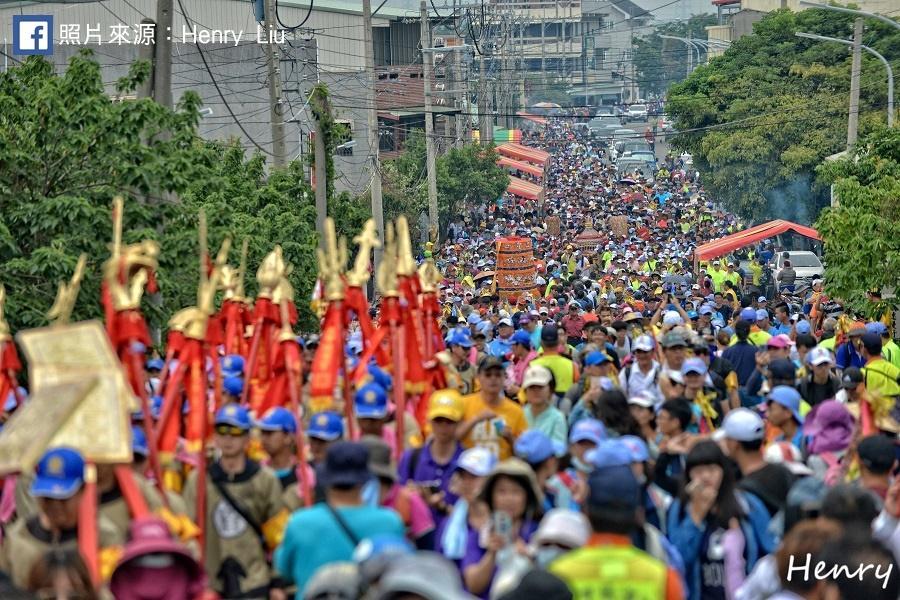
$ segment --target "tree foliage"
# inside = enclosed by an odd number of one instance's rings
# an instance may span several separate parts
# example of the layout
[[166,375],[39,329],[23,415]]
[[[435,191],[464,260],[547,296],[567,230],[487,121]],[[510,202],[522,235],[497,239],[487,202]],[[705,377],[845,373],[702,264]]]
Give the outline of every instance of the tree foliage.
[[[452,218],[460,214],[466,207],[496,199],[500,196],[509,184],[509,177],[506,171],[496,165],[497,154],[493,147],[483,147],[473,142],[460,147],[455,147],[436,159],[436,173],[439,220],[439,227],[443,230]],[[409,217],[411,229],[417,229],[417,216],[427,209],[426,151],[424,133],[420,130],[414,130],[406,141],[404,152],[397,158],[384,164],[384,203],[386,220],[405,214]],[[419,231],[413,231],[413,239],[418,239]]]
[[[845,45],[796,38],[795,32],[802,31],[845,39],[852,34],[852,16],[818,10],[806,10],[798,13],[782,10],[771,13],[754,26],[754,33],[736,40],[724,55],[697,69],[689,78],[669,89],[667,111],[675,117],[678,133],[672,144],[691,153],[710,193],[730,209],[753,220],[775,217],[810,223],[828,200],[828,188],[815,178],[815,168],[826,157],[845,147],[851,59]],[[860,132],[864,134],[885,120],[886,91],[884,66],[863,52],[860,104]],[[900,57],[900,35],[891,26],[870,21],[863,41],[896,63]]]
[[[685,43],[660,37],[664,35],[679,37],[706,39],[706,26],[713,25],[717,22],[715,15],[705,14],[691,16],[687,21],[680,21],[663,24],[653,30],[648,36],[634,36],[634,63],[639,87],[647,94],[662,95],[672,84],[683,80],[686,76],[688,47]],[[706,61],[706,51],[700,53],[700,61]]]
[[843,298],[853,309],[871,316],[880,316],[889,305],[896,309],[900,304],[896,295],[880,306],[867,301],[866,292],[870,290],[883,290],[900,292],[900,238],[897,234],[896,216],[900,213],[900,130],[883,128],[877,130],[860,142],[853,157],[823,164],[818,170],[825,180],[834,184],[839,206],[824,209],[815,225],[825,241],[826,277],[827,291],[836,297]]
[[[265,173],[262,155],[247,157],[238,145],[221,145],[202,141],[196,134],[199,98],[188,91],[173,111],[147,99],[117,101],[105,94],[100,68],[87,51],[73,58],[63,75],[55,75],[51,64],[36,56],[0,75],[0,185],[0,278],[8,292],[7,317],[13,330],[46,324],[45,313],[54,300],[57,281],[70,278],[80,252],[88,254],[88,269],[72,319],[83,319],[101,316],[99,297],[101,264],[108,257],[112,231],[110,206],[114,195],[125,195],[124,243],[153,239],[160,241],[159,294],[142,306],[152,327],[163,330],[168,318],[178,309],[195,303],[198,278],[198,210],[205,210],[209,223],[209,245],[213,252],[228,234],[235,239],[231,263],[236,264],[242,238],[250,239],[246,292],[255,293],[255,268],[276,243],[282,245],[286,259],[294,265],[291,277],[303,328],[311,329],[317,325],[307,303],[314,282],[316,237],[314,197],[304,179],[300,162]],[[348,229],[361,218],[351,199],[340,195],[332,208],[341,228]],[[148,63],[137,62],[118,84],[119,93],[129,93],[150,73]]]

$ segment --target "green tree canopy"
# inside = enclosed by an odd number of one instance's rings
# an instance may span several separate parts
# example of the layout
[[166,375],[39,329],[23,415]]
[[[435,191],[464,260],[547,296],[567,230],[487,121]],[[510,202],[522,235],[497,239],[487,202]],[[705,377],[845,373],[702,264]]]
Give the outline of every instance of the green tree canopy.
[[825,209],[815,224],[824,240],[826,267],[825,279],[827,292],[842,299],[856,311],[871,316],[881,316],[887,308],[900,306],[895,295],[880,305],[869,302],[866,297],[867,290],[878,290],[896,293],[900,292],[900,238],[897,234],[896,216],[900,210],[900,129],[879,129],[860,141],[853,156],[824,164],[817,170],[826,181],[834,184],[839,206]]
[[[828,188],[815,178],[815,168],[824,158],[845,148],[851,59],[845,45],[796,38],[795,32],[802,31],[844,39],[852,34],[852,16],[818,10],[807,10],[797,13],[782,9],[768,15],[754,26],[754,33],[736,40],[724,55],[697,69],[689,78],[669,89],[667,111],[674,116],[679,134],[672,140],[675,147],[690,151],[711,195],[742,216],[755,219],[777,217],[810,223],[828,200]],[[881,63],[863,53],[860,104],[860,131],[864,134],[886,118],[886,74]],[[886,24],[867,20],[863,43],[873,47],[900,66],[900,33]]]
[[[209,247],[214,251],[227,234],[233,236],[238,249],[243,238],[250,239],[247,291],[255,292],[255,268],[276,243],[282,245],[286,259],[293,264],[292,280],[303,327],[316,327],[307,302],[315,277],[314,249],[317,243],[313,193],[303,181],[300,163],[265,174],[263,156],[245,157],[242,148],[205,142],[196,135],[199,98],[189,91],[172,111],[148,99],[118,101],[105,94],[99,65],[86,52],[72,58],[64,74],[55,75],[51,64],[36,56],[0,75],[0,195],[0,278],[8,292],[7,317],[13,330],[46,324],[45,313],[54,300],[57,281],[70,278],[80,252],[88,254],[88,269],[72,319],[100,317],[101,264],[108,256],[112,232],[110,204],[114,195],[125,195],[124,243],[153,238],[160,242],[159,295],[143,305],[151,326],[162,330],[171,314],[196,302],[198,263],[197,225],[199,209],[205,210],[209,223]],[[149,74],[149,65],[138,61],[118,84],[119,93],[129,93]]]

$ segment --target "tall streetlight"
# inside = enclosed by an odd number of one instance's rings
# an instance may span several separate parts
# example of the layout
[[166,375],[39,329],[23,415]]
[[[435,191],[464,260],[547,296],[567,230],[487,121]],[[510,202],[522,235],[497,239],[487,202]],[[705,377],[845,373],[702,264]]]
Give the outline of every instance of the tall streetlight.
[[679,41],[685,43],[689,49],[687,69],[687,75],[690,75],[693,69],[693,54],[696,50],[697,56],[697,64],[699,64],[700,56],[700,48],[690,39],[681,37],[664,35],[658,36],[663,39],[670,39]]
[[900,29],[900,23],[886,16],[871,12],[837,6],[821,4],[807,0],[799,0],[800,5],[809,7],[838,12],[877,19],[894,27]]
[[[862,49],[867,51],[880,60],[884,65],[887,71],[888,83],[887,121],[888,127],[893,127],[894,121],[894,83],[892,67],[885,57],[872,48],[865,45],[859,45]],[[802,32],[796,32],[795,35],[802,38],[812,39],[822,41],[834,42],[850,46],[854,45],[852,41]]]

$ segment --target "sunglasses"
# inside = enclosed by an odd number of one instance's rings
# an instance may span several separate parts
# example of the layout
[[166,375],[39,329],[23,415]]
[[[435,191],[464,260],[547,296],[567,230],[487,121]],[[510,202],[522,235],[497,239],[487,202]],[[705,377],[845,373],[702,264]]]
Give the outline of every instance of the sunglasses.
[[224,424],[220,424],[215,426],[214,430],[216,434],[223,436],[230,437],[240,437],[247,435],[247,431],[239,427],[231,425]]

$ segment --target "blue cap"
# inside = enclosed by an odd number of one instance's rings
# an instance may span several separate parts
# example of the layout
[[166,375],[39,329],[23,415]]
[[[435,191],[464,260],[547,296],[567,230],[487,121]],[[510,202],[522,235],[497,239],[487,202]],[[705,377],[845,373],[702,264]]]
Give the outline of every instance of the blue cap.
[[761,321],[769,318],[769,312],[764,309],[758,309],[756,312],[756,319],[757,321]]
[[27,398],[28,394],[24,387],[18,386],[16,390],[10,390],[4,403],[3,407],[3,411],[10,412],[17,408],[18,402],[16,395],[16,391],[17,391],[22,398]]
[[237,404],[229,404],[219,409],[215,416],[215,426],[220,424],[229,425],[240,428],[246,431],[250,430],[252,426],[251,418],[247,409]]
[[590,418],[577,421],[572,427],[569,436],[569,443],[572,444],[582,441],[590,441],[598,445],[607,438],[605,428],[602,422],[596,419]]
[[649,449],[644,439],[633,435],[625,435],[618,438],[618,441],[628,449],[631,455],[631,462],[644,462],[650,459]]
[[263,431],[278,431],[288,433],[296,433],[297,429],[297,422],[292,413],[287,409],[283,407],[274,407],[265,413],[262,419],[257,422],[257,427]]
[[757,311],[750,307],[746,307],[740,311],[740,319],[746,321],[753,323],[757,320]]
[[447,344],[461,346],[465,348],[469,348],[473,345],[473,341],[468,331],[459,329],[452,331],[447,340]]
[[689,319],[697,319],[698,315],[697,311],[691,310],[692,311],[687,311],[687,315]]
[[326,411],[315,414],[311,417],[307,433],[308,437],[314,438],[327,441],[333,441],[343,437],[344,430],[342,417],[338,413],[330,411]]
[[149,456],[149,448],[146,436],[143,428],[137,425],[132,425],[132,453],[145,457]]
[[511,338],[511,344],[519,344],[524,346],[527,348],[531,348],[531,337],[529,333],[522,330],[520,330],[515,332]]
[[795,327],[797,334],[809,334],[811,331],[811,326],[809,321],[805,320],[801,320],[796,323]]
[[632,462],[631,453],[628,447],[617,439],[614,440],[605,440],[596,447],[585,454],[585,460],[595,468],[602,468],[615,466],[628,465]]
[[544,461],[553,456],[561,456],[566,451],[559,443],[549,438],[546,434],[539,430],[535,429],[524,431],[516,440],[514,446],[514,451],[516,455],[532,465],[536,465]]
[[475,325],[479,324],[482,320],[477,312],[472,312],[466,320],[467,324],[471,325]]
[[684,360],[681,370],[681,374],[684,375],[691,373],[695,373],[703,375],[707,373],[708,369],[707,365],[701,358],[692,357]]
[[768,394],[767,399],[777,403],[791,411],[794,417],[799,424],[803,424],[804,418],[800,412],[801,397],[798,391],[791,386],[775,386]]
[[865,328],[867,333],[872,333],[876,334],[880,336],[884,336],[887,334],[888,330],[885,324],[879,321],[874,322],[866,323]]
[[381,368],[373,361],[368,364],[367,369],[369,380],[379,385],[386,390],[391,389],[393,381],[391,375]]
[[584,364],[586,367],[600,365],[611,361],[610,357],[603,352],[598,350],[594,350],[587,354],[584,360]]
[[241,355],[233,354],[231,355],[226,355],[220,359],[220,364],[223,374],[230,375],[239,375],[243,374],[245,363],[244,359]]
[[354,397],[354,402],[357,418],[383,418],[387,416],[388,412],[388,407],[387,394],[383,387],[373,382],[366,384],[358,389]]
[[711,315],[715,313],[714,309],[710,306],[706,304],[705,304],[700,307],[699,311],[698,311],[700,315]]
[[479,323],[476,327],[477,331],[486,334],[490,333],[493,329],[493,325],[488,319]]
[[228,376],[224,377],[222,385],[225,392],[233,396],[241,396],[243,390],[244,382],[241,376]]
[[30,488],[31,496],[61,500],[70,498],[76,494],[83,485],[85,461],[79,452],[71,448],[61,447],[49,450],[43,455],[36,468],[36,474]]
[[595,469],[588,478],[588,488],[589,492],[587,502],[590,507],[607,509],[612,508],[619,508],[625,510],[636,510],[640,505],[640,498],[641,488],[630,466],[626,464],[624,465],[608,466]]
[[145,367],[148,370],[156,370],[160,371],[164,368],[165,364],[163,360],[159,358],[154,358],[156,359],[151,359],[146,362]]

